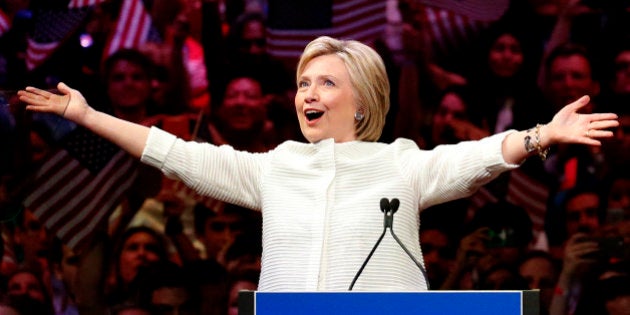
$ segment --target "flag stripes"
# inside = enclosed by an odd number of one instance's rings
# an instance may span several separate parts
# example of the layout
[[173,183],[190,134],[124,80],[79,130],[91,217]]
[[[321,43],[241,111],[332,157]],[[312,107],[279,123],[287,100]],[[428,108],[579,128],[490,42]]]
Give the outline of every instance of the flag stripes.
[[549,189],[546,185],[530,177],[521,169],[516,169],[511,171],[508,187],[507,200],[522,207],[528,212],[533,223],[534,230],[544,230],[544,225],[545,215],[547,208],[547,202],[550,194]]
[[457,14],[450,10],[425,5],[422,9],[422,14],[423,24],[427,26],[427,30],[432,43],[436,52],[447,52],[457,48],[471,39],[478,35],[481,31],[489,26],[490,22],[474,20],[464,15]]
[[325,28],[303,29],[292,29],[268,28],[267,48],[269,53],[274,56],[284,58],[299,58],[304,48],[310,41],[319,36],[326,35],[333,37],[345,39],[352,39],[364,42],[370,42],[383,33],[386,23],[386,1],[352,0],[334,0],[332,10],[332,26]]
[[116,27],[107,44],[104,56],[106,57],[123,48],[136,48],[147,41],[150,37],[152,24],[152,20],[142,0],[124,0],[120,10],[119,17],[116,23]]
[[70,0],[69,5],[68,3],[68,8],[79,8],[93,6],[100,4],[109,0]]
[[74,156],[67,149],[61,149],[55,152],[42,166],[35,175],[33,183],[33,188],[24,201],[24,205],[31,210],[46,227],[66,244],[73,248],[79,248],[87,242],[92,232],[102,223],[106,221],[110,213],[120,202],[124,194],[134,181],[137,174],[136,161],[126,153],[118,149],[111,155],[107,152],[108,148],[89,142],[98,140],[86,139],[79,143],[83,150],[94,150],[90,154],[102,157],[107,157],[107,163],[97,169],[90,170],[90,164],[80,159],[93,157],[89,156],[79,157]]
[[89,8],[71,8],[73,9],[63,8],[59,9],[55,8],[39,8],[34,15],[34,24],[33,29],[27,40],[26,59],[26,65],[28,70],[32,70],[44,63],[65,40],[71,36],[82,23],[89,13]]

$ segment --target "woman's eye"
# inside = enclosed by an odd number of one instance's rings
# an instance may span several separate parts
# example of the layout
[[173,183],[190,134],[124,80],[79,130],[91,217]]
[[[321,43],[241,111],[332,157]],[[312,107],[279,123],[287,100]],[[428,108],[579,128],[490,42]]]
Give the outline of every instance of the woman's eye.
[[298,88],[307,87],[308,85],[308,83],[304,81],[300,81],[302,82],[298,82]]
[[333,86],[335,85],[333,81],[329,80],[325,80],[324,84],[327,86]]

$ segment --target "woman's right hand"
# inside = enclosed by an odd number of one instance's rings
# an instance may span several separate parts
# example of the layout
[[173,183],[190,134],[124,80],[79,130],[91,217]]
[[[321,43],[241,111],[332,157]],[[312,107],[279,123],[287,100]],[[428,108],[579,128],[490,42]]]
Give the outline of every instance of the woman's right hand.
[[54,113],[74,122],[81,124],[87,114],[91,109],[80,92],[69,87],[65,84],[61,82],[56,86],[62,95],[33,87],[27,87],[23,90],[18,91],[19,100],[27,104],[26,109],[37,112]]

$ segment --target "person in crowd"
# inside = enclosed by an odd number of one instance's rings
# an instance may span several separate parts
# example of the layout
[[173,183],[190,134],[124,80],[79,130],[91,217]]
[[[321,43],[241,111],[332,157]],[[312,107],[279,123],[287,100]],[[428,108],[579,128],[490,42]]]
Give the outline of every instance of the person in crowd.
[[543,121],[550,116],[550,109],[545,107],[543,94],[534,82],[537,61],[532,50],[532,43],[528,42],[527,36],[517,27],[507,21],[499,21],[494,23],[482,33],[479,48],[475,58],[476,62],[472,65],[472,70],[466,75],[470,86],[471,94],[469,106],[479,113],[480,118],[491,132],[496,133],[511,129],[525,129],[539,121]]
[[238,315],[238,302],[239,292],[248,290],[253,291],[257,290],[259,273],[258,271],[250,269],[237,269],[230,272],[229,279],[229,286],[228,284],[229,291],[228,310],[227,315]]
[[578,306],[575,315],[595,314],[616,315],[623,315],[628,314],[628,306],[630,303],[630,289],[628,285],[630,281],[630,275],[626,267],[626,271],[602,272],[597,279],[590,284],[588,293],[585,292],[584,298]]
[[200,306],[199,291],[192,278],[195,275],[189,273],[184,269],[175,263],[170,261],[158,261],[150,264],[139,272],[137,277],[134,281],[137,283],[139,292],[139,300],[141,305],[148,305],[152,309],[154,314],[173,315],[200,315]]
[[129,228],[124,232],[113,251],[112,264],[112,268],[105,292],[107,305],[115,305],[134,300],[137,288],[132,284],[140,270],[155,262],[168,261],[168,256],[164,237],[153,229],[142,226],[138,226]]
[[251,152],[265,152],[275,147],[279,142],[279,136],[273,122],[269,119],[268,110],[270,96],[263,88],[261,81],[248,74],[234,74],[221,95],[216,97],[220,105],[215,108],[215,112],[211,119],[201,126],[197,135],[197,139],[219,145],[228,144],[239,150],[245,150]]
[[[285,62],[269,53],[267,49],[267,36],[266,32],[267,22],[262,12],[251,11],[253,12],[244,12],[234,21],[225,37],[225,43],[226,55],[223,60],[224,74],[220,80],[215,80],[215,95],[220,95],[220,93],[232,79],[232,73],[244,74],[258,81],[265,94],[268,111],[268,118],[285,138],[293,140],[301,140],[295,120],[290,119],[294,112],[291,101],[295,93],[295,88],[293,84],[292,69]],[[214,104],[221,104],[219,101]]]
[[625,169],[621,169],[615,175],[611,175],[608,179],[606,189],[605,211],[603,223],[606,225],[611,225],[626,221],[630,221],[630,172]]
[[217,213],[204,207],[197,207],[195,213],[195,230],[197,238],[201,240],[204,245],[206,259],[214,260],[225,266],[226,260],[225,256],[229,248],[234,242],[238,236],[244,233],[250,228],[248,220],[250,210],[231,204],[227,204],[222,211]]
[[[203,3],[203,47],[213,47],[205,50],[211,94],[214,98],[223,94],[227,86],[235,75],[246,75],[256,80],[265,93],[269,117],[284,139],[302,140],[295,121],[290,118],[294,113],[291,101],[295,92],[292,75],[293,65],[289,65],[284,61],[270,54],[267,49],[267,22],[264,12],[257,10],[249,10],[243,11],[232,21],[226,29],[221,27],[219,17],[221,11],[218,3],[212,1]],[[222,101],[213,101],[213,110],[222,104]]]
[[[487,203],[476,211],[471,219],[467,222],[465,230],[470,232],[461,239],[457,252],[453,270],[449,275],[443,286],[446,289],[468,289],[479,288],[496,265],[509,266],[514,269],[527,250],[533,237],[532,230],[532,221],[525,209],[507,201],[500,201],[493,203]],[[514,274],[512,269],[509,274]]]
[[[562,106],[563,102],[571,102],[586,94],[592,96],[591,102],[581,109],[579,113],[590,113],[598,108],[597,98],[600,94],[599,76],[596,72],[590,53],[586,47],[577,44],[567,43],[552,50],[545,62],[546,73],[543,90],[550,107],[555,110]],[[606,174],[606,164],[605,157],[602,152],[602,147],[584,146],[577,146],[569,144],[564,144],[558,146],[545,163],[544,167],[549,174],[558,180],[550,186],[551,191],[562,191],[570,188],[581,182],[599,182]]]
[[281,60],[271,55],[267,50],[267,36],[266,29],[267,23],[264,13],[260,11],[240,11],[236,18],[228,22],[225,28],[220,19],[221,12],[220,3],[212,1],[204,1],[203,8],[202,42],[204,47],[210,47],[214,49],[205,49],[205,57],[210,85],[211,95],[220,95],[231,77],[224,74],[248,72],[256,79],[265,85],[263,89],[278,99],[282,105],[295,93],[290,67]]
[[141,45],[139,49],[150,57],[156,65],[157,75],[154,84],[154,101],[160,109],[161,113],[170,115],[187,114],[194,116],[201,114],[209,114],[210,106],[210,95],[204,56],[204,48],[191,31],[192,23],[190,19],[195,12],[194,8],[183,1],[158,1],[152,6],[153,15],[163,40],[159,43],[155,42],[148,42]]
[[254,71],[254,77],[260,80],[268,86],[263,87],[271,93],[279,96],[294,90],[292,82],[290,71],[283,62],[269,54],[267,50],[266,33],[266,28],[267,24],[264,15],[259,12],[243,12],[236,20],[230,28],[226,38],[226,45],[228,52],[226,60],[229,68],[239,72],[239,69],[246,69],[249,71]]
[[261,233],[261,224],[260,217],[258,216],[251,220],[249,226],[244,229],[244,233],[238,235],[225,253],[225,265],[228,272],[237,269],[249,269],[257,271],[259,274],[261,267],[262,246]]
[[610,72],[608,84],[603,85],[608,87],[605,91],[602,103],[604,107],[614,111],[619,115],[619,121],[620,125],[615,131],[615,136],[611,139],[603,143],[602,151],[605,158],[607,169],[606,174],[613,177],[621,170],[625,169],[624,165],[630,158],[630,108],[627,104],[630,99],[630,66],[630,39],[625,41],[617,51],[614,57]]
[[41,272],[46,289],[49,290],[50,286],[50,272],[52,269],[52,263],[50,259],[50,251],[52,246],[53,238],[46,228],[30,209],[24,209],[17,214],[17,225],[15,230],[13,239],[14,241],[16,254],[19,258],[18,264],[32,268]]
[[41,273],[36,270],[26,267],[17,270],[13,274],[9,276],[7,283],[7,295],[15,299],[20,301],[19,308],[21,314],[30,314],[53,315],[55,312],[49,290],[43,280]]
[[519,273],[528,283],[528,289],[534,290],[536,289],[540,290],[540,311],[542,315],[548,314],[551,301],[553,297],[555,285],[557,282],[560,271],[560,266],[557,259],[553,258],[548,252],[540,250],[531,250],[525,254],[525,255],[518,265]]
[[0,314],[7,315],[21,315],[18,304],[10,297],[5,295],[1,295],[3,296],[0,296]]
[[[194,236],[202,245],[200,250],[194,246],[189,236],[184,234],[182,220],[180,215],[172,215],[167,218],[165,229],[166,234],[175,246],[182,263],[182,267],[195,276],[193,280],[198,289],[201,297],[200,308],[202,314],[217,315],[225,313],[227,305],[227,270],[225,258],[226,251],[238,235],[242,233],[247,227],[243,211],[239,208],[235,210],[233,205],[223,204],[218,212],[199,203],[194,206],[193,215]],[[247,213],[252,212],[246,209]]]
[[556,211],[557,218],[554,225],[548,224],[547,229],[556,234],[547,232],[550,236],[550,253],[562,261],[562,267],[554,290],[555,294],[550,305],[550,314],[573,314],[576,310],[578,302],[583,293],[583,285],[591,273],[604,264],[608,263],[609,258],[606,254],[604,243],[598,241],[602,235],[602,221],[604,217],[604,201],[599,189],[589,186],[577,186],[567,191],[562,195],[559,209],[549,209]]
[[[618,126],[615,113],[577,114],[589,101],[589,96],[584,96],[560,109],[549,122],[524,131],[511,130],[479,140],[422,151],[412,141],[401,139],[389,144],[375,142],[381,134],[389,104],[389,84],[382,59],[372,48],[357,41],[347,41],[321,36],[307,45],[297,66],[295,108],[302,132],[309,143],[286,141],[268,153],[247,153],[227,147],[183,141],[158,129],[131,123],[92,109],[79,92],[63,84],[58,85],[61,95],[31,87],[18,91],[19,99],[26,103],[28,110],[56,113],[105,137],[148,164],[160,168],[166,175],[179,178],[202,194],[253,209],[260,209],[264,216],[262,269],[258,289],[262,291],[327,291],[346,290],[373,245],[364,240],[371,237],[376,239],[381,232],[383,218],[378,206],[382,197],[397,198],[400,205],[396,213],[398,235],[417,261],[422,261],[418,234],[419,228],[418,209],[468,196],[501,173],[515,168],[527,158],[536,155],[544,158],[550,146],[565,143],[599,146],[601,139],[613,136],[608,129]],[[396,242],[387,242],[381,253],[401,253],[374,255],[356,283],[357,291],[394,291],[427,290],[427,281],[419,275],[418,266],[400,251]]]
[[475,111],[471,104],[472,100],[472,95],[468,86],[464,85],[457,85],[446,88],[439,99],[438,105],[434,111],[430,128],[425,146],[428,148],[433,148],[441,144],[453,144],[461,141],[472,140],[478,140],[491,134],[488,129],[483,123],[480,118],[475,115]]
[[483,290],[524,290],[528,289],[527,282],[518,272],[513,264],[501,263],[491,267],[479,276],[479,280],[476,289]]
[[152,97],[152,86],[155,73],[155,64],[147,55],[136,49],[121,49],[108,57],[103,63],[102,68],[102,73],[106,97],[108,104],[116,117],[133,122],[140,123],[146,123],[147,118],[159,111],[156,106]]
[[52,296],[52,300],[57,314],[72,315],[77,315],[79,312],[76,304],[77,282],[77,277],[80,258],[78,254],[68,246],[64,244],[57,238],[55,238],[51,247],[51,254],[50,252],[53,273],[51,278]]
[[488,237],[484,242],[486,249],[486,253],[480,259],[477,268],[482,271],[489,269],[491,266],[502,263],[514,266],[520,261],[528,250],[530,244],[533,238],[532,228],[533,224],[529,215],[524,208],[508,201],[501,201],[494,203],[489,203],[477,210],[469,223],[469,228],[474,231],[484,227],[488,228]]
[[[550,2],[543,2],[548,6],[555,6],[553,13],[553,26],[547,28],[550,32],[544,44],[543,60],[547,59],[554,50],[568,42],[575,43],[589,48],[594,63],[592,65],[594,69],[601,69],[614,52],[618,43],[627,39],[627,33],[623,31],[629,26],[628,18],[630,14],[629,8],[630,4],[625,1],[613,1],[607,2],[583,0],[568,0],[554,3]],[[545,86],[543,82],[548,70],[542,62],[538,80],[540,86]]]
[[548,208],[545,227],[549,241],[550,251],[554,257],[561,259],[566,246],[565,242],[576,234],[585,234],[589,235],[594,233],[600,229],[602,221],[605,215],[604,210],[604,201],[600,189],[589,184],[583,184],[552,196],[554,203]]
[[[159,125],[168,130],[168,122],[166,121],[169,116],[161,115],[165,110],[158,107],[153,97],[154,90],[153,86],[156,76],[156,65],[146,54],[139,50],[131,49],[120,49],[103,61],[101,73],[105,96],[105,104],[101,105],[111,110],[112,114],[121,119],[150,126]],[[113,216],[110,226],[114,234],[118,234],[120,230],[124,230],[130,222],[134,219],[133,215],[139,212],[138,217],[143,218],[147,214],[141,209],[147,207],[146,203],[148,198],[157,195],[161,187],[161,181],[162,177],[160,173],[146,167],[138,167],[140,173],[126,197]]]
[[468,208],[468,199],[457,200],[433,206],[421,212],[420,217],[422,224],[420,228],[420,242],[429,282],[433,289],[441,289],[444,282],[453,271],[455,263],[455,254],[460,236],[459,233],[464,228],[466,220]]
[[601,90],[599,74],[595,68],[591,53],[586,46],[573,43],[565,43],[554,48],[544,62],[545,78],[542,88],[544,94],[553,111],[557,110],[565,104],[576,100],[583,95],[587,95],[591,96],[591,103],[581,109],[580,113],[589,113],[597,108],[594,102],[599,95]]
[[[567,291],[564,282],[558,282],[549,313],[555,315],[574,314],[578,315],[585,314],[628,314],[627,304],[630,298],[630,291],[627,284],[630,278],[629,268],[630,255],[621,259],[609,260],[600,255],[580,254],[581,259],[590,259],[589,268],[581,270],[580,274],[576,274],[571,280],[573,290]],[[618,254],[611,252],[612,256]],[[626,248],[630,248],[626,242]]]
[[628,36],[619,42],[616,48],[609,58],[610,62],[605,64],[604,71],[602,89],[602,101],[603,105],[616,111],[627,111],[627,102],[630,98],[630,39]]

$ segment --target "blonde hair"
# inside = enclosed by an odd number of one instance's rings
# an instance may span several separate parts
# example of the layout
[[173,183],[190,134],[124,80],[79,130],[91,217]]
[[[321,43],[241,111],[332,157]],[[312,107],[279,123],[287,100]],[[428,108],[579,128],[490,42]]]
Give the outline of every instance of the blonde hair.
[[296,73],[296,81],[300,77],[308,63],[316,57],[333,54],[341,58],[348,71],[358,109],[365,117],[361,120],[356,122],[355,126],[357,139],[364,141],[378,141],[384,128],[386,115],[389,109],[390,103],[389,97],[390,87],[384,63],[379,54],[372,48],[360,42],[353,40],[340,40],[325,36],[321,36],[310,42],[306,47],[299,60]]

